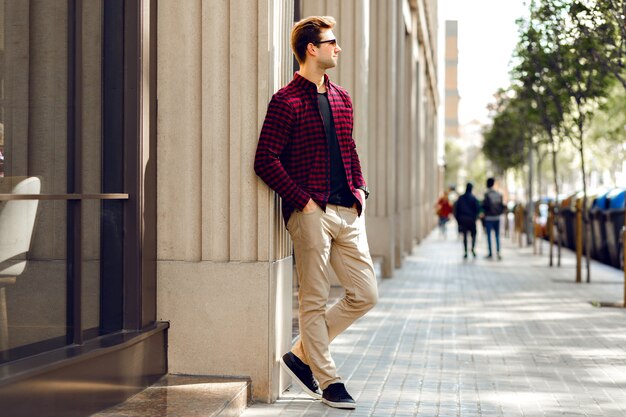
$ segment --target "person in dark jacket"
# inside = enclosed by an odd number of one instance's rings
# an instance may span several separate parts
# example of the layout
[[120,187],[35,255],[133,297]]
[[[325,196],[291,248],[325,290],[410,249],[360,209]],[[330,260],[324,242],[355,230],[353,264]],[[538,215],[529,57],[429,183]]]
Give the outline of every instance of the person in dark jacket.
[[459,197],[454,206],[454,215],[458,224],[459,232],[463,234],[464,258],[466,259],[468,255],[467,246],[467,234],[470,233],[471,237],[471,251],[474,258],[476,257],[475,247],[476,237],[476,221],[480,214],[480,203],[472,193],[473,185],[472,183],[467,183],[465,193]]

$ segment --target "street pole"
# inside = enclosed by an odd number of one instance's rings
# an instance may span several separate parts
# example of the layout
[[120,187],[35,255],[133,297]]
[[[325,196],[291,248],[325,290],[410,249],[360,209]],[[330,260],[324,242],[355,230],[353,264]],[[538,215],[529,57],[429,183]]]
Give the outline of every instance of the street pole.
[[525,222],[527,233],[527,245],[533,244],[534,234],[534,217],[533,184],[533,150],[532,145],[529,147],[528,158],[528,164],[529,168],[528,175],[528,202],[526,224]]

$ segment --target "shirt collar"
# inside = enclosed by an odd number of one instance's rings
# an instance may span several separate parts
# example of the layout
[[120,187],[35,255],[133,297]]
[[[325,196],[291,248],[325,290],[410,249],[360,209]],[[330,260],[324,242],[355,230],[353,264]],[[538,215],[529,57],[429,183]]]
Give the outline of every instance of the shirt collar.
[[[301,76],[297,71],[294,75],[293,82],[298,86],[304,89],[308,89],[317,92],[317,88],[316,84]],[[328,74],[324,74],[324,82],[326,86],[327,90],[329,90],[332,84],[329,79]]]

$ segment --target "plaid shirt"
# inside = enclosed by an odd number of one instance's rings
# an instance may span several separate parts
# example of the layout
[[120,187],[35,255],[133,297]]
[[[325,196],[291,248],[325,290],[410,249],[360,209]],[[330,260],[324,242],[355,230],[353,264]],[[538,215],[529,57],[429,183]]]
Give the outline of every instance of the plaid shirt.
[[[324,211],[330,194],[330,154],[322,117],[318,106],[317,89],[316,85],[296,73],[293,80],[274,95],[269,104],[267,114],[261,131],[256,153],[254,168],[259,177],[282,197],[283,215],[286,223],[294,209],[303,209],[311,197]],[[362,208],[361,194],[355,190],[365,185],[355,143],[352,137],[353,123],[352,102],[346,90],[330,82],[327,75],[324,76],[341,155],[349,187],[357,199],[357,204],[360,216]]]

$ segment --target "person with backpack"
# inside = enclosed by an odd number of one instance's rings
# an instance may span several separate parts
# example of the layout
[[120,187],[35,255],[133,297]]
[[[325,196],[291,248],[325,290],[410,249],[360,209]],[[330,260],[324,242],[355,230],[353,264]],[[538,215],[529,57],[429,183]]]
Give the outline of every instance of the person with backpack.
[[486,183],[487,189],[482,204],[485,228],[487,237],[488,251],[487,259],[493,258],[491,234],[492,234],[492,230],[495,236],[496,252],[497,259],[501,261],[500,244],[500,217],[504,210],[503,198],[501,194],[494,189],[495,182],[495,178],[488,178]]

